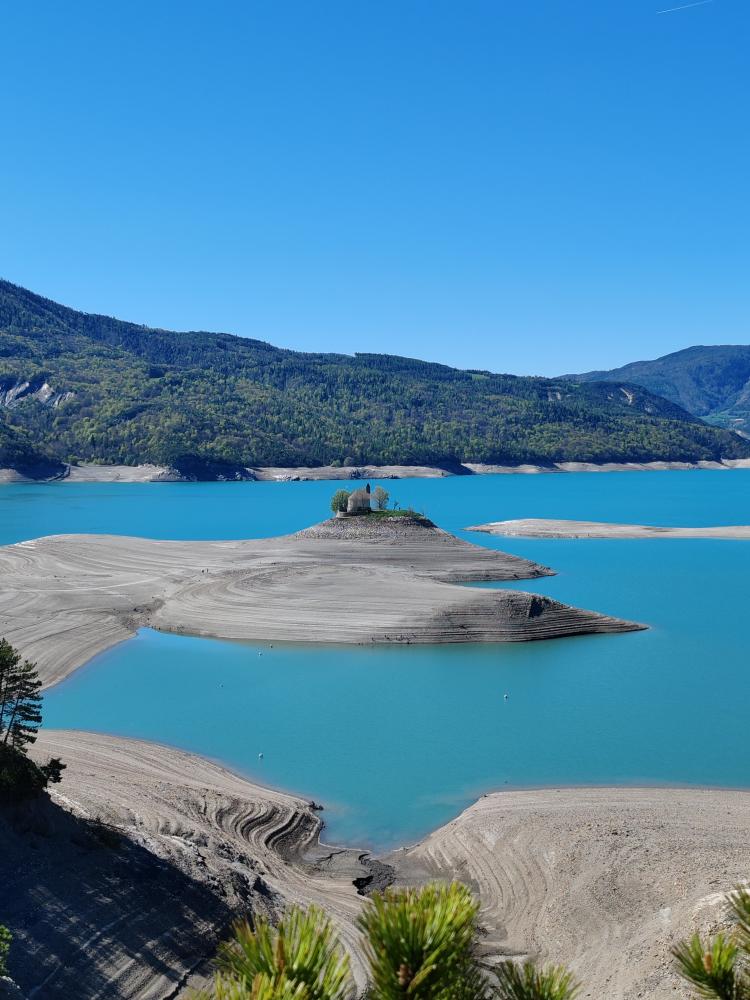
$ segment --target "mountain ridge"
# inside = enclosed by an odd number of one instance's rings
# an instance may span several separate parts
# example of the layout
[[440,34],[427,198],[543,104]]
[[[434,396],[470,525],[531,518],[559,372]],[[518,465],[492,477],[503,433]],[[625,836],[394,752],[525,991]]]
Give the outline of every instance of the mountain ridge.
[[276,347],[265,341],[200,331],[177,333],[74,310],[5,281],[0,281],[0,412],[5,435],[52,462],[157,463],[179,468],[209,466],[217,476],[223,467],[358,465],[453,465],[467,462],[546,465],[562,461],[704,461],[750,457],[750,445],[733,433],[709,427],[676,404],[634,384],[507,375],[372,352],[345,354],[305,353]]
[[576,381],[607,381],[622,379],[627,380],[667,399],[712,424],[750,435],[750,345],[696,345],[650,360],[632,362],[616,369],[592,371],[577,375],[563,376]]

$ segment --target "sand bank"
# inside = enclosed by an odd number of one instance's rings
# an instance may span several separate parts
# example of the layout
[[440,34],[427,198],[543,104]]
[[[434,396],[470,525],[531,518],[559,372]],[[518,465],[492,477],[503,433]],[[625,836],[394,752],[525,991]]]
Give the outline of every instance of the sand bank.
[[[249,911],[277,916],[288,904],[316,902],[330,912],[353,959],[360,986],[364,980],[360,944],[354,922],[362,904],[351,881],[369,871],[367,854],[319,846],[320,816],[304,800],[255,785],[201,758],[157,745],[78,732],[47,731],[33,750],[37,756],[60,755],[69,763],[53,814],[0,815],[0,882],[11,889],[4,897],[3,919],[17,935],[12,957],[15,976],[28,994],[86,1000],[110,985],[123,1000],[162,1000],[181,995],[179,984],[195,985],[201,965],[232,918]],[[497,793],[485,797],[416,846],[386,855],[399,885],[455,877],[468,883],[480,898],[480,958],[489,967],[508,956],[529,956],[569,963],[586,983],[581,996],[611,1000],[686,998],[690,995],[671,970],[670,947],[685,934],[714,931],[724,922],[723,894],[748,876],[747,845],[750,834],[750,792],[661,789],[590,788]],[[99,817],[116,836],[98,839],[86,821]]]
[[544,597],[513,590],[485,590],[455,585],[464,582],[534,578],[552,572],[536,563],[464,542],[433,526],[424,526],[411,520],[362,518],[330,521],[288,537],[236,542],[170,542],[102,535],[57,535],[0,548],[0,634],[36,663],[45,687],[60,680],[96,654],[146,626],[173,632],[240,640],[339,643],[414,643],[522,641],[596,632],[621,632],[643,627],[616,618],[573,608]]
[[714,932],[725,919],[723,895],[749,876],[747,844],[750,833],[750,792],[705,790],[604,788],[506,792],[489,795],[412,849],[392,854],[401,882],[456,876],[476,890],[482,904],[480,922],[485,932],[480,949],[488,966],[506,957],[527,956],[569,964],[584,983],[581,996],[611,1000],[673,1000],[692,996],[672,970],[670,947],[695,931]]
[[703,527],[672,527],[551,519],[518,519],[494,522],[469,527],[465,530],[509,537],[590,539],[694,538],[750,540],[750,525]]

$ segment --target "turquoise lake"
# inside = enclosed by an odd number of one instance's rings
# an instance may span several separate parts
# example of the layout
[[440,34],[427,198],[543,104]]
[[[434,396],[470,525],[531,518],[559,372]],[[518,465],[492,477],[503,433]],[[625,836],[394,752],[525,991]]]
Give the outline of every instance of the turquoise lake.
[[[558,576],[517,585],[564,601],[646,623],[648,632],[505,645],[353,648],[249,645],[145,632],[102,655],[44,696],[45,725],[89,729],[167,742],[219,760],[256,780],[301,794],[325,805],[326,840],[381,848],[408,843],[455,815],[484,791],[501,788],[596,783],[750,786],[750,761],[746,753],[750,660],[747,650],[750,543],[706,540],[511,540],[461,532],[467,524],[517,517],[553,517],[676,525],[750,523],[750,471],[490,476],[385,482],[394,500],[421,510],[442,526],[474,542],[523,555],[555,568]],[[283,534],[323,519],[336,484],[324,483],[13,485],[0,487],[0,544],[61,532],[107,532],[159,538],[225,539]]]

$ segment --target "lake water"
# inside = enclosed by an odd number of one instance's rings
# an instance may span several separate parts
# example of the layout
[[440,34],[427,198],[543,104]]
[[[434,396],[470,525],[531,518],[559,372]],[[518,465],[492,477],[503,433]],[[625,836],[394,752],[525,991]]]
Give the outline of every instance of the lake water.
[[[522,644],[375,648],[255,646],[145,632],[101,656],[44,696],[46,725],[85,728],[167,742],[215,758],[261,782],[289,789],[324,803],[328,841],[387,847],[412,841],[454,815],[485,790],[514,787],[596,783],[706,784],[750,787],[746,732],[750,685],[747,645],[750,543],[706,540],[510,540],[476,534],[463,537],[547,563],[560,575],[518,585],[565,601],[647,623],[650,631]],[[108,532],[162,538],[242,538],[287,533],[323,518],[335,484],[62,484],[0,486],[0,544],[60,532]],[[678,525],[750,523],[750,471],[468,477],[383,483],[402,506],[413,505],[456,534],[469,523],[517,517],[556,517]]]

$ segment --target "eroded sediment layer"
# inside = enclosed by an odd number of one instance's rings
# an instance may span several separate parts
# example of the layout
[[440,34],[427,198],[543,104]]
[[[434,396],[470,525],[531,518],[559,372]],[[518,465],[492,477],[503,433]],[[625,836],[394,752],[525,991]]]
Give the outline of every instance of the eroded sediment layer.
[[481,957],[490,966],[507,957],[525,956],[569,964],[585,985],[580,996],[613,1000],[676,1000],[693,996],[675,974],[670,948],[694,931],[713,932],[727,919],[723,895],[750,876],[747,847],[750,830],[750,792],[720,790],[591,788],[496,793],[487,796],[413,848],[390,855],[402,882],[455,877],[470,884],[481,900]]
[[229,542],[169,542],[111,536],[58,535],[0,548],[0,634],[36,663],[45,686],[58,681],[100,651],[148,626],[174,632],[243,640],[351,643],[521,641],[595,632],[621,632],[641,627],[612,617],[571,608],[550,599],[516,591],[484,590],[454,585],[458,582],[534,578],[551,572],[535,563],[464,542],[437,528],[401,519],[353,519],[332,522],[284,538]]
[[362,902],[351,880],[365,874],[357,852],[325,850],[318,845],[319,814],[298,798],[251,784],[209,761],[159,745],[78,732],[45,731],[32,751],[38,760],[60,755],[67,765],[63,784],[52,792],[52,803],[0,808],[0,878],[3,921],[13,932],[13,976],[27,995],[66,1000],[99,996],[161,1000],[177,996],[176,988],[214,952],[217,941],[237,916],[262,913],[277,918],[290,903],[317,903],[329,913],[353,959],[357,981],[364,982],[359,939],[353,924]]
[[[218,937],[234,917],[251,912],[278,916],[290,903],[317,903],[329,912],[353,957],[359,985],[364,981],[361,945],[355,922],[363,902],[351,882],[366,873],[359,852],[319,847],[319,815],[303,800],[246,781],[207,760],[158,745],[78,732],[46,731],[33,750],[38,759],[61,755],[68,765],[63,784],[53,791],[55,809],[0,813],[0,883],[3,887],[3,920],[15,934],[13,972],[28,994],[53,998],[92,997],[107,989],[125,1000],[163,1000],[180,995],[179,984],[196,983],[190,972],[212,953]],[[456,878],[466,882],[480,898],[480,959],[489,968],[510,955],[568,963],[585,983],[581,996],[611,1000],[682,1000],[690,995],[674,973],[669,948],[693,931],[712,932],[726,922],[723,895],[748,876],[747,845],[750,835],[750,792],[684,789],[581,788],[489,794],[419,844],[384,857],[401,885]]]
[[750,525],[699,527],[676,527],[626,524],[554,519],[535,519],[531,518],[492,522],[469,527],[465,530],[509,537],[589,539],[620,539],[665,538],[750,540]]

